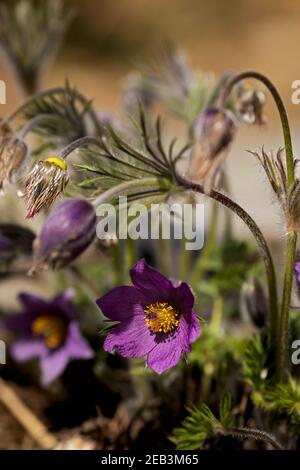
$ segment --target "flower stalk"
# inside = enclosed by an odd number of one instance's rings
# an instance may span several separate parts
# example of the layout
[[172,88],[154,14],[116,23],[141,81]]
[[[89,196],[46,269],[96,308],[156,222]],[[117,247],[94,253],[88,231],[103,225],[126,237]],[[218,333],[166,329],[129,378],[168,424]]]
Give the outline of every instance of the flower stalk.
[[[281,305],[280,319],[277,331],[276,364],[277,381],[284,381],[284,369],[286,356],[288,332],[289,312],[292,289],[293,277],[293,270],[296,253],[297,233],[294,229],[288,232],[287,244],[286,265],[285,267],[284,282]],[[277,107],[280,117],[284,140],[286,161],[287,181],[288,190],[291,188],[295,180],[295,167],[294,163],[292,142],[289,122],[286,109],[279,93],[276,88],[270,80],[262,74],[253,71],[249,71],[237,75],[230,80],[223,89],[218,100],[219,105],[224,105],[226,100],[234,86],[242,80],[249,78],[257,79],[263,83],[268,89],[272,95]]]
[[[269,297],[268,295],[270,315],[270,325],[271,339],[275,344],[277,333],[277,290],[275,270],[271,254],[267,243],[261,231],[254,220],[252,218],[242,207],[228,197],[214,190],[208,196],[220,203],[235,213],[246,224],[256,240],[260,253],[264,262],[267,277]],[[199,184],[188,181],[183,177],[177,174],[176,177],[178,184],[187,189],[195,191],[204,195],[204,188]]]

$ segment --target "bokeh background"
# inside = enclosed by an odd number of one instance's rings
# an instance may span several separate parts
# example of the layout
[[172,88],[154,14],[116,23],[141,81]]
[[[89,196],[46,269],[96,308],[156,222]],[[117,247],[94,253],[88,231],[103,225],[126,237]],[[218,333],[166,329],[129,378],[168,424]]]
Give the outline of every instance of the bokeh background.
[[[295,147],[295,157],[300,156],[300,106],[293,105],[291,101],[292,90],[291,83],[300,78],[300,0],[68,0],[67,4],[74,9],[74,19],[54,60],[44,71],[43,88],[63,85],[66,78],[85,95],[94,101],[96,108],[118,112],[122,88],[127,75],[138,66],[153,57],[164,39],[169,38],[185,51],[193,68],[221,75],[226,71],[241,71],[254,69],[264,73],[275,83],[283,97],[290,115]],[[272,201],[271,193],[261,171],[246,149],[259,149],[263,144],[267,150],[277,150],[283,143],[278,115],[270,97],[268,97],[267,109],[268,125],[262,128],[243,126],[235,141],[226,165],[233,197],[252,214],[271,242],[280,274],[283,249],[284,231],[278,208]],[[0,286],[1,305],[5,307],[17,306],[17,292],[29,290],[50,297],[55,289],[48,277],[41,276],[33,281],[24,277],[4,280]],[[5,80],[7,87],[7,105],[0,105],[0,116],[10,112],[23,99],[14,77],[4,61],[0,57],[0,79]],[[1,222],[20,223],[23,205],[17,203],[16,195],[10,194],[0,202]],[[0,438],[3,446],[6,435],[10,446],[9,427],[16,425],[4,416],[5,420]],[[248,230],[235,220],[235,230],[239,237],[250,237]],[[22,430],[18,438],[25,448]],[[38,228],[42,219],[38,217],[34,222]],[[3,4],[12,0],[0,0]]]
[[[62,85],[66,78],[87,96],[91,98],[99,109],[117,111],[120,104],[120,96],[126,75],[153,56],[165,38],[170,38],[185,51],[192,67],[220,75],[227,71],[240,71],[254,69],[264,73],[274,81],[286,103],[291,120],[291,125],[295,141],[295,152],[297,157],[300,147],[298,127],[300,123],[300,105],[293,105],[291,101],[292,90],[291,85],[293,81],[300,78],[300,3],[296,0],[229,0],[223,1],[211,0],[137,0],[68,0],[67,5],[74,9],[74,17],[56,57],[44,72],[43,87]],[[256,149],[264,145],[267,150],[276,150],[283,142],[277,112],[269,96],[267,109],[268,125],[261,129],[245,126],[240,131],[227,162],[232,194],[255,218],[268,237],[274,241],[282,239],[283,229],[278,209],[272,202],[271,193],[257,164],[245,150]],[[0,78],[7,82],[7,105],[1,105],[1,114],[11,111],[22,99],[13,75],[2,60],[0,64]],[[249,236],[247,229],[236,220],[235,229],[241,237]],[[2,213],[2,220],[11,221],[12,212]],[[280,262],[281,245],[276,242],[275,247]]]

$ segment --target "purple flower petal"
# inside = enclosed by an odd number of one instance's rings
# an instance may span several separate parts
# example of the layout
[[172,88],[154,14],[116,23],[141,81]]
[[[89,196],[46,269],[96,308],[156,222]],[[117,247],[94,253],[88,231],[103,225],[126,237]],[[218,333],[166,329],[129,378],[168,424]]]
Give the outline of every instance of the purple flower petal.
[[12,356],[15,361],[20,362],[26,362],[32,359],[44,357],[48,354],[48,349],[43,341],[39,339],[21,339],[13,343],[10,351]]
[[195,312],[193,311],[192,310],[191,318],[189,324],[189,342],[193,342],[196,341],[200,334],[200,322]]
[[55,297],[51,303],[54,307],[54,309],[59,311],[64,314],[71,320],[75,318],[75,312],[74,305],[72,301],[73,297],[74,297],[74,293],[73,289],[68,289]]
[[39,313],[43,311],[48,308],[49,303],[36,295],[24,293],[20,293],[18,297],[21,303],[25,308],[25,309],[29,311],[33,311],[37,313]]
[[83,338],[78,326],[77,322],[73,322],[69,325],[68,338],[67,342],[65,346],[66,353],[67,353],[70,359],[90,359],[94,357],[94,353],[87,341]]
[[37,315],[34,313],[28,314],[25,312],[21,313],[11,314],[6,316],[1,323],[1,328],[18,333],[22,334],[24,336],[28,336],[32,334],[31,328],[32,322]]
[[175,304],[177,308],[179,308],[181,312],[184,312],[191,311],[193,307],[195,300],[194,296],[191,289],[187,283],[183,282],[176,288],[176,295],[174,299]]
[[152,349],[153,349],[156,343],[155,339],[155,335],[152,335],[146,326],[143,316],[137,316],[132,320],[126,320],[112,330],[108,335],[104,343],[104,349],[108,352],[112,352],[115,350],[121,355],[128,358],[136,358],[145,356]]
[[160,374],[177,364],[181,358],[182,354],[182,347],[178,342],[173,340],[162,342],[157,344],[154,349],[151,350],[147,357],[147,366],[152,369],[156,372]]
[[300,282],[300,262],[298,261],[297,261],[294,266],[295,275],[296,277],[296,281],[298,285],[299,288]]
[[132,286],[122,286],[114,289],[104,296],[97,300],[97,304],[107,318],[117,321],[122,321],[138,315],[144,315],[144,311],[141,305],[142,302],[146,302],[146,298],[136,287]]
[[69,357],[64,348],[63,347],[57,350],[56,350],[50,354],[41,358],[40,367],[41,365],[41,382],[42,386],[46,387],[60,376],[64,371],[69,362]]
[[139,260],[131,270],[130,273],[133,284],[141,290],[146,292],[150,302],[155,301],[170,301],[174,297],[175,293],[175,288],[171,281],[158,271],[150,266],[146,264],[145,260]]

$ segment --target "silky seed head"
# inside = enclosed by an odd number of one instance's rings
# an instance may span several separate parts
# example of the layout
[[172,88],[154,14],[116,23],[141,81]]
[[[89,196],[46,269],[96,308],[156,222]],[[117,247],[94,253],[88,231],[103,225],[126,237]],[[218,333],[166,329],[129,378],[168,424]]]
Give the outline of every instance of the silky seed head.
[[41,209],[50,207],[59,195],[64,190],[68,183],[69,179],[67,171],[67,166],[64,160],[57,157],[51,157],[34,165],[34,166],[27,178],[25,185],[24,197],[27,210],[27,218],[30,218],[39,213]]
[[21,140],[14,138],[5,138],[2,142],[0,146],[0,190],[2,190],[5,184],[11,182],[12,178],[18,171],[22,165],[26,157],[27,153],[27,147],[25,143]]

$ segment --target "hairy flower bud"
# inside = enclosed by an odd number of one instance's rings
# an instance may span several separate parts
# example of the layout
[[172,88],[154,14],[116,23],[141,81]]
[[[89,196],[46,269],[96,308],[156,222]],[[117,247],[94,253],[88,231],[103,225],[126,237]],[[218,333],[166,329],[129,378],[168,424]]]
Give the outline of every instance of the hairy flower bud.
[[35,264],[32,271],[41,270],[50,267],[54,269],[63,267],[69,264],[83,252],[90,244],[95,237],[96,229],[96,214],[93,206],[87,200],[76,198],[72,198],[64,201],[55,208],[46,220],[39,235],[34,242],[35,258]]
[[248,124],[253,124],[262,125],[266,123],[266,118],[263,112],[266,101],[266,97],[263,91],[256,89],[250,85],[241,84],[237,89],[236,110],[243,121]]
[[257,278],[253,277],[244,287],[244,299],[249,316],[254,324],[256,326],[260,328],[264,327],[266,323],[268,312],[268,304],[265,292],[260,282]]
[[27,210],[27,218],[31,218],[38,213],[41,209],[50,207],[61,192],[63,192],[69,180],[66,161],[57,157],[52,157],[43,161],[39,161],[33,168],[27,178],[25,185],[24,197]]
[[196,143],[192,156],[191,163],[189,170],[189,177],[193,180],[203,184],[205,192],[209,194],[214,184],[218,171],[227,153],[228,148],[235,134],[237,127],[236,119],[232,113],[226,110],[214,107],[210,107],[205,110],[197,119],[194,125],[194,135]]
[[27,153],[27,146],[23,141],[16,138],[4,138],[0,145],[0,191],[3,190],[5,183],[10,182],[12,178],[18,171],[22,165],[26,157]]

